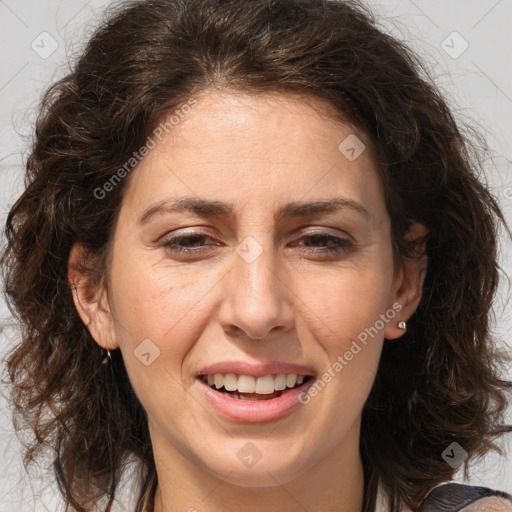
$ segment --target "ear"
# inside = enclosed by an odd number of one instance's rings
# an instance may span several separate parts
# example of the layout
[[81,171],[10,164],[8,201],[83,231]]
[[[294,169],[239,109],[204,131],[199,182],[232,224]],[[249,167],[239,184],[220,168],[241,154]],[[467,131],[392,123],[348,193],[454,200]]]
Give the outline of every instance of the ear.
[[384,333],[385,338],[390,339],[395,339],[401,337],[405,331],[398,327],[398,323],[402,321],[407,322],[416,310],[421,300],[424,280],[427,272],[428,259],[426,253],[426,238],[429,231],[424,225],[414,221],[406,234],[406,238],[411,241],[416,241],[416,249],[414,258],[404,258],[398,275],[395,281],[393,304],[400,304],[401,309],[393,308],[398,311],[394,321],[387,324]]
[[70,285],[75,306],[79,315],[94,339],[101,347],[111,350],[119,347],[115,332],[113,319],[110,308],[106,291],[101,284],[85,273],[83,269],[83,264],[90,255],[81,244],[76,244],[72,247],[68,261],[68,278]]

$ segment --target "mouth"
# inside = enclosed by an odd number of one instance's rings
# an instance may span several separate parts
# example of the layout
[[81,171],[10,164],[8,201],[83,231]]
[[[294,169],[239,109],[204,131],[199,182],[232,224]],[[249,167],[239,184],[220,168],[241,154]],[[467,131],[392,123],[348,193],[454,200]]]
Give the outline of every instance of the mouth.
[[258,401],[271,400],[279,397],[291,391],[304,387],[312,379],[311,375],[286,374],[282,373],[259,376],[232,374],[234,373],[225,374],[217,373],[200,375],[197,378],[218,393],[240,401]]

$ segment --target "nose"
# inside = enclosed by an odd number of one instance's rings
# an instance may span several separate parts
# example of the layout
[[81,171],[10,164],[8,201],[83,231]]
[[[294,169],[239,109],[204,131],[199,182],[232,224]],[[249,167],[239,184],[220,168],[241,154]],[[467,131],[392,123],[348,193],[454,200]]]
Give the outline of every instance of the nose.
[[278,255],[267,245],[263,247],[251,237],[252,243],[248,243],[249,250],[243,251],[243,242],[238,248],[237,253],[233,255],[233,264],[222,289],[223,299],[219,309],[218,319],[224,330],[231,335],[245,336],[252,339],[263,339],[269,336],[273,331],[286,332],[293,326],[294,318],[292,304],[294,299],[294,295]]

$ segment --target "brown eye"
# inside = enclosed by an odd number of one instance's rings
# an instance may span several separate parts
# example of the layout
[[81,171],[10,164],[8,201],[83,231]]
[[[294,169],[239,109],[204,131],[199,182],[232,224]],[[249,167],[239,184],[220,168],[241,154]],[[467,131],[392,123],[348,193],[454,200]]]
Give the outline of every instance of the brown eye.
[[326,234],[314,234],[310,235],[306,235],[300,239],[308,242],[299,245],[303,247],[312,248],[312,252],[317,253],[330,253],[334,254],[351,251],[354,247],[353,244],[348,240]]
[[[168,251],[176,253],[187,254],[196,254],[204,251],[204,244],[205,240],[209,239],[213,240],[210,236],[202,233],[192,233],[192,234],[174,237],[167,240],[163,245]],[[208,244],[211,245],[218,245],[218,243]]]

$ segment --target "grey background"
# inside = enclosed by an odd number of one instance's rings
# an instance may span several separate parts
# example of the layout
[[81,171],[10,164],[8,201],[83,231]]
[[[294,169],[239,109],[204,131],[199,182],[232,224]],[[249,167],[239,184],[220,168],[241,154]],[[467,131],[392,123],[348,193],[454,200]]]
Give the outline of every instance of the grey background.
[[[450,0],[446,1],[404,0],[400,1],[369,1],[381,25],[407,43],[420,54],[459,120],[468,121],[486,137],[491,149],[486,163],[489,183],[502,206],[510,223],[512,213],[512,38],[511,34],[512,0]],[[103,0],[0,0],[0,34],[2,51],[0,57],[0,219],[2,226],[7,212],[22,190],[24,164],[39,97],[44,88],[66,71],[66,65],[80,50],[84,41],[101,18],[102,9],[110,2]],[[0,512],[57,510],[58,495],[51,476],[43,472],[45,465],[34,467],[28,475],[22,467],[20,445],[13,433],[7,398],[1,396],[0,404]],[[512,493],[512,444],[509,437],[502,441],[507,454],[504,458],[492,453],[474,466],[470,483],[495,487]],[[501,338],[503,348],[512,353],[509,334],[512,323],[512,311],[508,299],[510,292],[507,283],[503,281],[495,307],[495,333]],[[0,360],[17,339],[18,331],[4,303],[0,299]],[[503,239],[501,250],[501,263],[506,274],[511,275],[511,244]],[[439,446],[440,456],[447,447]],[[117,510],[127,510],[119,503]],[[7,391],[2,383],[2,396]]]

